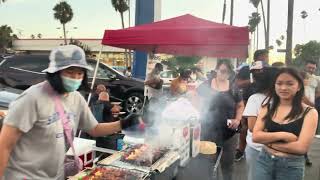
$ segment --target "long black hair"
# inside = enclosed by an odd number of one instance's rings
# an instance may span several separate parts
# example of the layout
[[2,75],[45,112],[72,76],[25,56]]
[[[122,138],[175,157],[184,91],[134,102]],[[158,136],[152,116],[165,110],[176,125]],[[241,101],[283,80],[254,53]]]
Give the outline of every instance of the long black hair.
[[299,117],[303,112],[302,100],[304,96],[304,87],[303,80],[298,71],[294,69],[290,68],[282,68],[277,74],[272,84],[272,85],[268,101],[267,103],[262,106],[264,107],[268,107],[268,109],[267,113],[263,119],[266,120],[271,120],[274,115],[275,114],[280,103],[280,99],[275,90],[275,85],[276,81],[281,74],[288,74],[298,81],[299,87],[300,89],[295,95],[292,102],[292,108],[288,115],[284,118],[286,119],[293,120]]
[[[63,94],[67,92],[64,87],[62,81],[62,77],[61,79],[60,72],[62,71],[58,71],[54,73],[46,73],[46,79],[54,90],[59,94]],[[88,83],[88,81],[87,70],[83,69],[84,73],[84,76],[81,84],[78,90],[80,90],[89,91],[90,89]]]
[[270,94],[271,88],[274,82],[276,76],[279,71],[279,69],[277,68],[271,67],[267,67],[263,69],[263,72],[257,73],[259,74],[253,72],[253,76],[255,80],[255,81],[253,84],[253,86],[255,93],[262,93],[267,95],[268,96]]

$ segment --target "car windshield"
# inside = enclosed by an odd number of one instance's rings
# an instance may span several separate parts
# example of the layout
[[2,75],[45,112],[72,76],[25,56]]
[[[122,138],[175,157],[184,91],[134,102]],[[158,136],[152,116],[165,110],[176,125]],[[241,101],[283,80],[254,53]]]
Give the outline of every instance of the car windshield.
[[[116,74],[120,75],[121,77],[121,74],[107,65],[103,63],[100,63],[99,66],[97,73],[97,78],[103,79],[112,77],[116,76]],[[88,63],[94,70],[96,66],[96,62],[95,60],[92,60],[88,61]],[[93,77],[94,73],[94,71],[89,71],[88,74],[89,77]]]
[[161,78],[176,78],[178,75],[178,73],[174,71],[163,71],[160,75]]

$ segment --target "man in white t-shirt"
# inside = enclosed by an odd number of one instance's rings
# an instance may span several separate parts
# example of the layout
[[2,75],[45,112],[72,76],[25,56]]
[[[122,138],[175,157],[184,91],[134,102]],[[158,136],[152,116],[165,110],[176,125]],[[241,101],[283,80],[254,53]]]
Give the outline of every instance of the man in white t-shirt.
[[307,60],[305,66],[304,70],[307,74],[308,73],[309,78],[308,79],[308,84],[305,88],[306,96],[308,99],[313,105],[314,107],[315,99],[318,97],[320,97],[320,82],[319,77],[314,74],[317,68],[317,64],[315,61],[309,60]]
[[[305,65],[304,70],[308,75],[308,83],[305,87],[305,95],[307,98],[306,102],[305,103],[310,105],[315,106],[315,100],[320,97],[320,81],[319,77],[314,74],[315,73],[317,68],[317,64],[315,61],[311,60],[307,60]],[[312,164],[307,154],[305,155],[306,161],[306,165],[311,166]]]
[[263,66],[263,63],[256,63],[251,66],[250,70],[253,75],[254,81],[254,85],[256,93],[250,96],[247,102],[245,109],[242,116],[247,118],[248,126],[247,134],[246,139],[247,145],[245,150],[246,154],[246,162],[248,166],[248,180],[252,180],[252,173],[253,175],[252,167],[254,167],[257,158],[259,153],[264,145],[262,144],[254,143],[252,140],[252,134],[255,123],[260,109],[266,98],[269,91],[272,86],[273,79],[276,73],[275,69]]

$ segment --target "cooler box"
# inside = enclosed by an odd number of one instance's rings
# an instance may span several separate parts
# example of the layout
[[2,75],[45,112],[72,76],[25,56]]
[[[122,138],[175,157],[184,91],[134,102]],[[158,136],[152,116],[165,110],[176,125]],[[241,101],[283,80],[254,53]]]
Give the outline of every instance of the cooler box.
[[[97,143],[93,140],[91,140],[80,138],[75,137],[73,143],[75,150],[76,155],[80,158],[83,162],[84,167],[92,167],[95,156],[95,152],[93,150],[93,146]],[[71,156],[73,156],[73,152],[71,148],[70,147],[68,151],[67,151],[66,155]]]

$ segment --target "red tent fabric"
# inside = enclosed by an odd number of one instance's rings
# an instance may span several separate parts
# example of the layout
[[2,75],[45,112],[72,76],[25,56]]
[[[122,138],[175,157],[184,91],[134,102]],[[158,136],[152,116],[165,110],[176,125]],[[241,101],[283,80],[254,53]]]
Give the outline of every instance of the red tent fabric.
[[185,15],[165,20],[152,23],[119,30],[106,30],[101,44],[127,49],[151,52],[190,56],[204,56],[232,58],[246,58],[248,54],[249,32],[247,27],[237,27],[213,22],[195,17],[191,15]]

